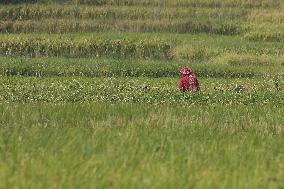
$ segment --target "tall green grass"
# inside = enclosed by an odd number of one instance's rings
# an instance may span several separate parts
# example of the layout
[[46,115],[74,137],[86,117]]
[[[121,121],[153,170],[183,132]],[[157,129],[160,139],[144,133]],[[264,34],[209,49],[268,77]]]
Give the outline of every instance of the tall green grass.
[[15,6],[5,6],[0,9],[0,32],[14,33],[27,32],[44,32],[53,33],[76,32],[89,32],[102,31],[125,32],[129,31],[134,32],[161,32],[184,33],[198,33],[198,32],[219,34],[224,35],[234,35],[243,32],[239,22],[246,17],[248,10],[241,8],[240,9],[228,8],[223,9],[221,8],[214,9],[208,8],[191,8],[167,7],[163,8],[159,7],[123,6],[112,6],[94,7],[67,5],[69,6],[43,5],[19,5]]
[[157,106],[125,104],[96,103],[96,104],[0,104],[0,172],[0,188],[110,188],[143,188],[147,187],[164,188],[212,188],[248,188],[252,189],[267,188],[275,189],[284,186],[283,163],[283,110],[272,106],[230,106],[194,106],[191,110],[187,107],[171,106]]
[[[195,35],[175,34],[162,33],[158,34],[153,33],[149,34],[125,33],[85,33],[75,34],[60,35],[36,34],[10,34],[0,35],[0,54],[3,56],[21,56],[40,57],[44,56],[79,57],[92,57],[135,58],[171,59],[178,60],[201,61],[209,61],[210,59],[229,54],[244,55],[249,55],[257,60],[257,56],[266,56],[271,63],[281,64],[281,59],[284,55],[283,47],[283,43],[277,43],[257,41],[249,41],[237,36],[223,36],[199,34]],[[276,63],[278,58],[280,63]]]
[[40,37],[31,37],[25,36],[12,39],[8,37],[0,39],[0,47],[1,45],[0,53],[1,55],[20,56],[28,56],[32,57],[37,56],[46,56],[50,57],[54,56],[77,57],[99,57],[103,56],[118,57],[127,57],[150,58],[167,58],[171,46],[170,42],[160,40],[155,38],[138,40],[118,39],[114,40],[110,39],[101,39],[97,37],[95,38],[91,37],[87,38],[75,39],[63,38],[60,36],[48,38]]
[[284,75],[284,66],[279,63],[277,59],[272,61],[266,57],[258,58],[249,56],[235,55],[229,55],[217,58],[208,63],[204,62],[173,61],[165,60],[160,60],[126,59],[122,60],[116,59],[96,58],[98,59],[78,58],[73,59],[69,58],[9,58],[11,57],[0,58],[0,76],[23,76],[46,77],[66,77],[73,76],[96,77],[108,77],[112,76],[129,77],[178,77],[180,68],[186,65],[192,68],[199,77],[232,78],[272,77]]
[[189,17],[194,20],[201,20],[207,18],[212,18],[221,20],[226,21],[224,20],[244,19],[250,11],[248,9],[240,8],[202,8],[194,7],[190,8],[178,7],[151,7],[131,6],[133,7],[125,6],[83,6],[69,5],[61,6],[50,4],[52,5],[22,5],[4,6],[0,7],[0,20],[4,21],[7,20],[33,20],[37,21],[50,18],[57,19],[64,19],[68,18],[85,20],[83,19],[106,20],[110,19],[117,20],[147,20],[151,19],[160,20],[164,19],[173,20],[182,18]]
[[27,21],[2,21],[0,24],[0,32],[5,33],[29,33],[33,32],[54,33],[82,32],[160,32],[183,33],[208,33],[226,35],[234,35],[242,32],[240,27],[238,23],[231,21],[222,21],[209,19],[201,20],[202,21],[191,19],[176,19],[171,21],[166,19],[153,21],[154,20],[135,20],[131,21],[127,20],[95,20],[97,21],[89,20],[65,19],[46,19],[48,20],[36,21],[29,20]]
[[[35,4],[6,5],[0,8],[0,32],[10,33],[35,32],[59,33],[74,32],[159,32],[182,33],[205,33],[223,35],[245,35],[243,39],[248,39],[254,41],[281,41],[283,37],[281,31],[277,32],[274,31],[283,29],[282,24],[283,17],[282,12],[283,3],[279,0],[262,0],[252,1],[236,0],[238,1],[228,0],[224,1],[214,0],[199,1],[195,0],[167,1],[154,0],[156,1],[78,1],[68,1],[63,5],[54,4],[54,1],[48,1],[43,6],[40,2]],[[265,31],[259,30],[258,25],[264,25]],[[96,5],[100,4],[105,6],[91,6],[92,2]],[[271,29],[270,21],[274,24],[273,29]],[[90,6],[81,5],[86,3]]]
[[[96,0],[0,0],[0,122],[0,189],[21,188],[181,188],[283,189],[284,185],[283,117],[284,93],[284,55],[282,39],[283,20],[282,10],[284,6],[282,0]],[[189,65],[198,78],[202,90],[197,93],[181,93],[178,88],[180,67]]]

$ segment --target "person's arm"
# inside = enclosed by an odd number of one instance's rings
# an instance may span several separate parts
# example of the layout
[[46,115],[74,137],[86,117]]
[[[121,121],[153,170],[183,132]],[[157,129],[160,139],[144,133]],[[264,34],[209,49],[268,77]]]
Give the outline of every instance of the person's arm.
[[199,83],[196,77],[195,78],[196,88],[198,92],[200,90]]
[[196,76],[193,75],[191,79],[191,88],[193,92],[195,92],[199,90],[199,84],[197,79]]
[[184,87],[182,79],[181,79],[179,83],[179,87],[180,91],[184,91]]

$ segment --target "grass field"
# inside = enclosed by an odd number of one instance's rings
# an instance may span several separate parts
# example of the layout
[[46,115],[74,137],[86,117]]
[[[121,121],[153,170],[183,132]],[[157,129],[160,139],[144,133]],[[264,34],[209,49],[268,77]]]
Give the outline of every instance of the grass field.
[[269,105],[263,106],[262,110],[255,106],[198,106],[193,106],[194,110],[188,112],[188,107],[170,106],[152,106],[141,104],[128,104],[92,103],[90,104],[4,104],[0,106],[1,142],[1,163],[0,176],[2,181],[0,185],[3,188],[18,188],[22,187],[33,188],[141,188],[149,187],[162,188],[278,188],[283,184],[284,171],[283,140],[283,110]]
[[[177,0],[116,0],[2,0],[0,7],[0,189],[37,188],[188,188],[284,189],[284,47],[284,3],[280,0]],[[179,70],[184,65],[190,66],[199,79],[201,91],[197,93],[182,93],[178,90]]]

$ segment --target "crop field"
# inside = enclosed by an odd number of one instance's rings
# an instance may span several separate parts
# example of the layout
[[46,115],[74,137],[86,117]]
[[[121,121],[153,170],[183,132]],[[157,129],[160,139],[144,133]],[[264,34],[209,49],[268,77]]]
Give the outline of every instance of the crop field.
[[[0,189],[75,188],[157,188],[284,189],[284,2],[280,0],[77,0],[0,0]],[[189,66],[198,78],[201,91],[181,93],[178,88],[180,76],[179,71],[182,66]]]

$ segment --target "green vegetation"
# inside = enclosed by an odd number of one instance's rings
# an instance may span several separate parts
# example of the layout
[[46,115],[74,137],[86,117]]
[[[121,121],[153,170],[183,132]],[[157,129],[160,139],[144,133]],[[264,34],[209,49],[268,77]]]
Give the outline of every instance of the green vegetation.
[[[95,1],[67,1],[64,6],[52,3],[52,1],[41,2],[34,4],[8,5],[0,8],[0,32],[5,33],[15,33],[44,32],[51,33],[86,32],[158,32],[185,33],[204,33],[228,35],[241,35],[248,39],[255,41],[260,41],[264,40],[271,41],[281,41],[283,37],[283,2],[280,0],[258,0],[254,1],[238,0],[228,0],[224,1],[218,0],[195,0],[165,1],[161,0],[151,1],[131,1],[127,0],[123,1]],[[86,4],[100,5],[104,6],[86,6]],[[258,26],[265,25],[265,31]],[[57,1],[57,3],[62,3],[62,1]],[[274,34],[270,34],[272,30]]]
[[56,56],[67,57],[94,57],[133,58],[143,58],[166,59],[200,61],[217,58],[224,58],[223,63],[230,56],[235,59],[237,57],[232,55],[241,55],[247,57],[251,57],[256,62],[263,60],[257,56],[261,55],[270,63],[275,63],[282,64],[284,53],[284,43],[260,42],[251,42],[245,39],[239,37],[211,35],[207,36],[203,35],[173,34],[144,34],[138,35],[135,33],[94,33],[72,34],[66,34],[62,35],[56,34],[49,35],[45,34],[36,34],[4,34],[0,35],[0,54],[6,56],[19,56],[40,57],[45,56],[52,57]]
[[135,78],[109,78],[105,79],[99,78],[60,78],[46,78],[42,79],[36,78],[27,78],[17,77],[12,80],[10,78],[2,77],[2,83],[0,87],[0,101],[15,102],[87,102],[96,101],[119,102],[131,102],[157,104],[165,103],[168,104],[179,104],[182,106],[189,106],[193,104],[207,104],[211,105],[216,104],[273,104],[279,106],[284,106],[284,100],[283,91],[284,83],[282,78],[272,78],[266,81],[251,79],[232,79],[228,81],[221,79],[217,79],[201,81],[202,92],[194,94],[188,93],[180,93],[177,88],[178,80],[165,78],[159,79]]
[[238,56],[233,59],[229,56],[223,60],[223,57],[216,59],[217,63],[200,63],[196,62],[188,63],[187,61],[153,60],[149,60],[125,59],[121,60],[115,59],[98,58],[94,59],[82,58],[14,58],[0,58],[0,76],[22,76],[45,77],[55,77],[59,76],[63,77],[74,76],[97,77],[107,76],[126,77],[178,77],[179,73],[178,70],[184,65],[189,65],[199,77],[230,78],[242,78],[263,77],[267,77],[271,76],[280,77],[284,75],[284,68],[282,62],[277,61],[273,62],[263,59],[259,63],[253,59],[254,58]]
[[[284,185],[284,147],[283,143],[284,131],[284,43],[284,4],[282,0],[83,0],[1,0],[0,12],[0,189],[27,188],[183,188],[283,189]],[[178,88],[179,69],[184,66],[189,66],[198,78],[201,90],[196,93],[181,93]]]
[[202,106],[198,105],[191,108],[175,106],[153,106],[138,104],[112,104],[106,103],[84,104],[4,104],[0,105],[0,147],[0,188],[18,188],[22,186],[33,188],[141,188],[149,187],[162,188],[192,188],[278,188],[284,185],[283,157],[283,109],[267,105],[260,108],[253,106]]
[[224,1],[220,0],[180,0],[176,1],[166,0],[163,1],[159,0],[142,0],[144,1],[136,0],[120,0],[116,1],[112,0],[13,0],[9,1],[5,0],[1,2],[4,4],[31,3],[63,3],[76,4],[99,5],[110,5],[119,6],[123,5],[132,6],[136,5],[137,6],[165,6],[188,7],[209,7],[213,8],[218,7],[234,7],[257,8],[264,7],[277,8],[282,5],[282,0],[258,0],[254,1],[250,0],[249,1],[245,0],[228,0]]

